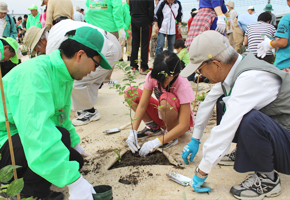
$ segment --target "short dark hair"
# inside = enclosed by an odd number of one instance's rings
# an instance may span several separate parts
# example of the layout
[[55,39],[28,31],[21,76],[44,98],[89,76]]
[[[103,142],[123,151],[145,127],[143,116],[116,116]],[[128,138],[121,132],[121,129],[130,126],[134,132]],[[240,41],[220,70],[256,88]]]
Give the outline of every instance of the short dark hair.
[[181,69],[180,67],[180,63],[181,63],[179,58],[175,53],[168,51],[164,51],[157,54],[153,64],[153,68],[151,74],[151,78],[152,78],[156,79],[159,83],[163,85],[165,81],[166,77],[166,75],[170,75],[168,76],[179,74]]
[[247,10],[255,11],[255,9],[249,9]]
[[198,9],[194,8],[190,11],[192,12],[190,13],[192,18],[194,18],[197,13],[195,13],[193,12],[197,10]]
[[185,44],[183,39],[177,39],[176,41],[175,39],[174,45],[174,49],[185,48],[185,45],[183,44]]
[[81,7],[80,12],[83,12],[85,10],[82,8]]
[[21,15],[19,18],[18,16],[18,21],[23,19],[22,18]]
[[258,21],[260,21],[267,22],[272,20],[272,18],[271,14],[267,12],[265,12],[261,13],[258,17]]
[[28,14],[27,16],[25,13],[24,18],[28,18]]
[[94,56],[98,56],[99,54],[98,52],[72,39],[68,39],[64,41],[63,41],[60,46],[59,48],[62,53],[68,58],[72,58],[75,54],[77,52],[80,50],[82,50],[86,53],[89,58],[93,58]]
[[[9,45],[9,43],[2,39],[0,39],[3,44],[3,46],[4,46],[8,45],[9,47],[9,51],[13,53],[15,53],[15,51],[12,47],[12,46]],[[5,37],[4,36],[4,38],[5,38]]]

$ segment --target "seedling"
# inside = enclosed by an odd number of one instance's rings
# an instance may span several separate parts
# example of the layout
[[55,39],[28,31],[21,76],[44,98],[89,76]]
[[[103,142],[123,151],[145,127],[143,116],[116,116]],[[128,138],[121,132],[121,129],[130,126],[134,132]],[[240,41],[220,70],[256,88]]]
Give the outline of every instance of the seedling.
[[204,91],[201,96],[197,95],[196,98],[197,100],[201,102],[204,101],[204,100],[206,96]]
[[120,154],[121,150],[116,151],[118,150],[114,150],[114,152],[117,156],[116,160],[119,162],[121,162],[121,155]]

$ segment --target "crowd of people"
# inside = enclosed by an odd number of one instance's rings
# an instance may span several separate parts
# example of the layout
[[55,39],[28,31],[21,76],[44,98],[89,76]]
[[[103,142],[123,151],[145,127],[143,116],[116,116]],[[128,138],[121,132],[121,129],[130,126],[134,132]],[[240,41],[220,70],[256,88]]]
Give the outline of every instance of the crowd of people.
[[[125,88],[124,99],[132,98],[131,109],[135,111],[133,125],[125,142],[133,153],[139,152],[142,158],[158,148],[168,148],[179,143],[177,139],[188,131],[193,131],[191,139],[183,149],[182,158],[185,164],[192,162],[199,149],[200,140],[215,107],[217,112],[217,124],[211,131],[209,137],[203,145],[203,156],[195,171],[190,185],[197,193],[210,192],[210,188],[202,186],[215,165],[225,163],[233,165],[235,170],[240,173],[251,172],[242,183],[231,188],[230,193],[238,199],[259,199],[281,195],[281,185],[278,173],[290,174],[290,106],[290,77],[287,71],[289,67],[290,14],[285,15],[277,25],[271,4],[266,5],[263,13],[258,15],[253,6],[248,6],[248,14],[238,14],[234,9],[235,5],[234,1],[212,0],[200,0],[198,9],[192,9],[186,39],[181,35],[182,5],[179,0],[126,0],[86,1],[86,14],[78,5],[74,10],[71,0],[42,0],[40,6],[46,6],[45,13],[39,14],[37,5],[32,5],[27,9],[32,13],[15,21],[8,13],[8,5],[4,2],[0,2],[0,59],[7,110],[7,114],[0,108],[0,168],[11,164],[5,116],[8,117],[14,150],[16,164],[22,167],[16,170],[19,177],[24,179],[24,187],[21,193],[21,198],[32,197],[48,199],[63,199],[63,193],[50,191],[51,184],[61,187],[68,186],[70,199],[93,199],[92,194],[96,193],[91,185],[79,172],[84,163],[84,157],[88,156],[80,144],[81,139],[74,128],[100,119],[101,115],[95,107],[99,91],[105,83],[114,83],[111,77],[117,61],[123,62],[126,54],[133,73],[140,70],[140,74],[146,75],[143,89],[131,87]],[[195,118],[191,103],[196,99],[190,81],[199,81],[200,75],[214,85],[199,107]],[[30,49],[32,58],[20,63],[19,42]],[[155,57],[152,69],[148,66],[149,54]],[[155,136],[155,139],[147,141],[140,147],[138,141]],[[235,150],[227,154],[232,142],[237,144]],[[76,119],[69,120],[71,110],[76,112]],[[141,121],[145,122],[145,127],[138,132]],[[167,39],[167,50],[163,49]],[[290,8],[290,0],[286,1]]]

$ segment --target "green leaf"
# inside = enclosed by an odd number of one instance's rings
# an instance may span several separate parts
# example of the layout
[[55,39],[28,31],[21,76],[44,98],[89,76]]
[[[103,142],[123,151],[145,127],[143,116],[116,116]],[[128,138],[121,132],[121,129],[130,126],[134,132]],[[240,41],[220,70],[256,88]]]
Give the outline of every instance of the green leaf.
[[22,177],[21,179],[19,179],[12,181],[12,183],[8,186],[6,194],[9,196],[15,196],[21,192],[24,186],[24,182]]
[[6,200],[8,199],[0,198],[0,200]]
[[173,96],[172,100],[176,100],[175,96],[174,98]]
[[187,199],[186,195],[185,190],[182,195],[183,199],[183,200],[187,200]]
[[22,198],[21,200],[36,200],[34,198],[30,197],[26,198]]
[[132,69],[130,66],[128,67],[127,68],[126,66],[125,71],[128,71]]
[[216,200],[220,199],[221,195],[219,195],[216,199]]
[[12,179],[13,175],[13,169],[16,169],[21,167],[22,166],[13,165],[15,166],[11,165],[7,165],[9,166],[5,166],[4,168],[0,169],[0,182],[7,182]]
[[125,93],[123,92],[119,92],[119,95],[123,95]]
[[175,107],[170,107],[170,111],[171,110]]

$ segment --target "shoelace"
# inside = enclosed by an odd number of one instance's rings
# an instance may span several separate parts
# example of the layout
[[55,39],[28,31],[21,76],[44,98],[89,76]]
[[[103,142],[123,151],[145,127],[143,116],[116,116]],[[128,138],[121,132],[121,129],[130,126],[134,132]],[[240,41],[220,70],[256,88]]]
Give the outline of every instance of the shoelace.
[[261,181],[257,174],[249,174],[246,178],[246,180],[241,184],[243,187],[248,189],[250,187],[254,185],[260,189],[259,191],[263,192]]

